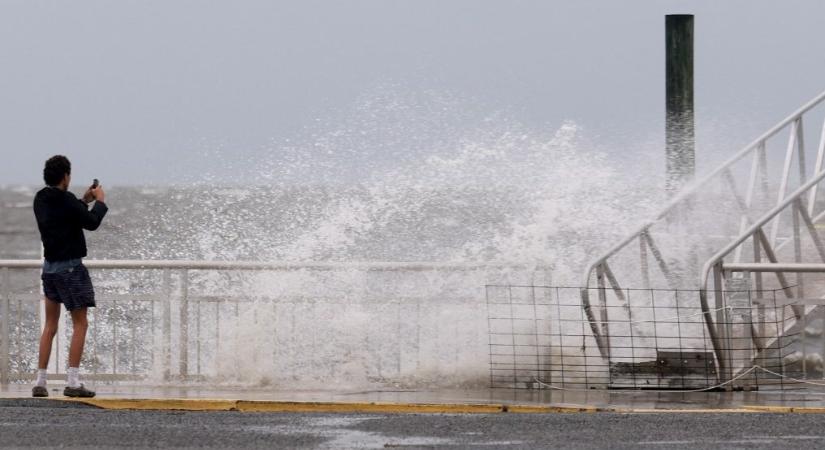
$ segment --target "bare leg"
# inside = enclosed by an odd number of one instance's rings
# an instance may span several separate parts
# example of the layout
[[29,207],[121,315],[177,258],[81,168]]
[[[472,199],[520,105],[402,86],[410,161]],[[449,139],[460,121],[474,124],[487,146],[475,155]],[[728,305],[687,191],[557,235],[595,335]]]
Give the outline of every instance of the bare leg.
[[73,331],[69,353],[69,367],[79,367],[85,343],[86,332],[88,327],[87,318],[87,309],[86,307],[70,311],[73,324]]
[[47,368],[52,348],[53,340],[56,334],[58,328],[60,313],[60,303],[44,298],[45,306],[45,314],[46,318],[44,328],[40,339],[39,354],[38,368],[43,370]]

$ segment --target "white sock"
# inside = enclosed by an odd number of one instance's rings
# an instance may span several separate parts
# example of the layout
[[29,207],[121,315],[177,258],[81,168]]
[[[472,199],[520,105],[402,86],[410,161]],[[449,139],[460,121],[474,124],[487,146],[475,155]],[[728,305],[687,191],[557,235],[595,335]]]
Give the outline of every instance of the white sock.
[[72,388],[76,388],[80,387],[79,374],[79,367],[69,367],[67,371],[67,385]]
[[38,369],[37,374],[37,376],[35,384],[37,386],[46,387],[47,383],[47,370],[45,369]]

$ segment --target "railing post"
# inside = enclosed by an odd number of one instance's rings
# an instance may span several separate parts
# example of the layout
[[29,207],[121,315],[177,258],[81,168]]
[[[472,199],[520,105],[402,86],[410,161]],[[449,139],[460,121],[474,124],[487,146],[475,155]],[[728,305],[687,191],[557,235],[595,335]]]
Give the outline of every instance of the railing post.
[[804,136],[803,116],[801,114],[797,120],[798,125],[796,129],[797,135],[798,170],[799,172],[799,186],[805,184],[807,177]]
[[[759,323],[758,334],[758,339],[766,339],[766,310],[763,300],[763,280],[761,272],[754,272],[754,277],[756,293],[756,299],[758,300],[757,313]],[[761,263],[761,255],[760,242],[756,235],[753,235],[754,263]],[[760,347],[764,346],[764,342],[760,342]]]
[[610,361],[611,353],[609,323],[609,319],[607,303],[604,262],[597,267],[597,274],[598,292],[600,307],[600,318],[602,335],[604,340],[606,356]]
[[[748,183],[748,187],[745,199],[745,208],[742,212],[740,219],[739,234],[743,233],[747,229],[749,222],[748,213],[754,202],[757,180],[760,170],[760,156],[759,152],[754,152]],[[735,252],[734,261],[741,262],[743,247],[738,247]],[[763,147],[761,143],[759,147]]]
[[189,279],[188,270],[184,270],[182,274],[181,287],[180,316],[180,338],[179,343],[180,357],[179,366],[181,379],[186,379],[188,376],[188,297]]
[[163,286],[162,290],[163,294],[162,315],[161,323],[162,331],[161,343],[162,349],[162,359],[163,377],[167,382],[170,378],[171,364],[171,272],[168,268],[163,270]]
[[761,199],[760,208],[770,200],[770,185],[768,177],[768,172],[767,154],[766,143],[763,139],[759,144],[756,151],[759,156],[759,164],[760,168],[759,173],[759,181],[762,199]]
[[[732,377],[730,347],[730,343],[728,338],[730,335],[730,325],[726,308],[723,286],[723,277],[722,262],[718,261],[713,267],[716,319],[717,334],[722,347],[720,352],[721,358],[719,362],[719,376],[720,382],[728,382]],[[731,386],[725,386],[729,389]]]
[[[825,164],[825,121],[822,128],[820,141],[817,150],[817,155],[813,173],[813,177],[820,172]],[[809,194],[808,211],[808,215],[815,216],[815,208],[817,196],[817,193],[819,186],[814,186]]]
[[[761,345],[756,334],[756,329],[753,318],[753,299],[749,278],[751,274],[745,273],[746,279],[748,279],[747,302],[744,306],[739,309],[738,314],[742,319],[742,339],[740,339],[741,344],[736,347],[741,349],[739,352],[741,361],[753,361],[755,356],[762,350]],[[754,386],[758,384],[758,379],[753,373],[749,377],[741,379],[742,384],[739,384],[746,390],[752,390]]]
[[639,239],[640,251],[640,267],[642,279],[642,284],[644,289],[650,289],[650,277],[648,260],[646,240],[645,240],[643,235],[640,235],[638,241]]
[[10,333],[9,322],[11,294],[11,289],[9,267],[2,268],[3,292],[3,297],[0,303],[0,385],[5,385],[9,383],[10,379]]
[[[787,189],[789,182],[790,175],[793,158],[794,153],[798,146],[797,140],[799,135],[800,123],[800,119],[798,118],[792,122],[791,127],[782,174],[778,191],[778,196],[776,205],[782,204],[786,197]],[[775,245],[779,231],[780,221],[781,215],[776,215],[773,221],[771,230],[769,243],[771,246]],[[799,183],[804,185],[804,182]]]
[[[794,246],[794,254],[795,262],[800,263],[802,260],[802,252],[800,227],[801,201],[798,199],[792,203],[792,222]],[[804,291],[804,279],[802,273],[796,273],[797,293],[797,298],[803,298],[805,294]]]

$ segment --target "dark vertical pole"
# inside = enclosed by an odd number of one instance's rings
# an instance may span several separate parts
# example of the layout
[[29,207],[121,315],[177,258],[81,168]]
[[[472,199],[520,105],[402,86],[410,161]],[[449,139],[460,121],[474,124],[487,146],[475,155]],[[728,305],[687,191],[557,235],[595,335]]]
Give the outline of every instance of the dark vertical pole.
[[694,15],[666,15],[666,165],[667,169],[666,180],[666,189],[669,195],[672,195],[694,176],[695,162],[693,66]]

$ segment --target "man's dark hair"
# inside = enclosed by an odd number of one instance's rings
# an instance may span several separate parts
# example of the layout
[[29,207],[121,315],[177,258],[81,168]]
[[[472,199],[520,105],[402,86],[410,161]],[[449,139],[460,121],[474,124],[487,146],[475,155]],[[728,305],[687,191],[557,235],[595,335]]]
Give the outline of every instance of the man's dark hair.
[[64,155],[55,155],[47,160],[43,172],[44,182],[49,186],[55,186],[61,182],[66,174],[71,174],[71,163]]

